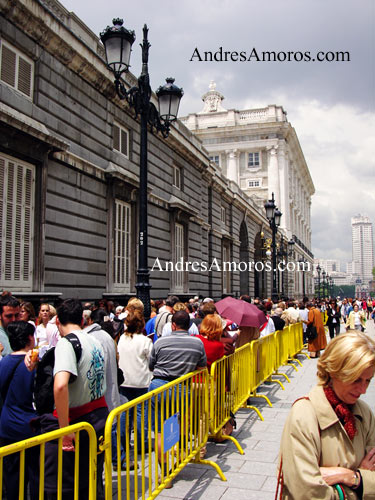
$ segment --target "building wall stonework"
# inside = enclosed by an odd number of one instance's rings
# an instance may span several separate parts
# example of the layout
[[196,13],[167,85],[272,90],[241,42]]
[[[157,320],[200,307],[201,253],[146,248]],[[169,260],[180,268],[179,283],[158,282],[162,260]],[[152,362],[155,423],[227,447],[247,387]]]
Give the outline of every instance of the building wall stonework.
[[[238,110],[224,110],[222,103],[224,96],[217,91],[215,82],[211,82],[209,91],[203,95],[204,106],[202,111],[181,118],[182,122],[201,139],[212,160],[225,177],[237,185],[248,196],[254,200],[256,205],[263,207],[265,201],[274,195],[276,203],[282,214],[280,230],[287,240],[293,239],[295,243],[293,260],[303,259],[311,264],[311,271],[305,275],[305,289],[311,294],[313,290],[313,256],[311,250],[311,198],[315,191],[313,183],[295,130],[288,121],[286,113],[281,106],[271,105],[261,109]],[[302,296],[302,281],[294,272],[292,294]]]
[[[23,267],[24,279],[15,274],[9,278],[14,263],[1,262],[0,284],[3,289],[38,295],[59,294],[90,300],[111,296],[120,300],[135,294],[137,257],[140,127],[131,110],[116,96],[112,76],[105,63],[103,49],[98,38],[75,15],[68,12],[56,1],[17,0],[11,3],[0,0],[2,23],[1,43],[32,61],[32,92],[29,97],[0,79],[0,166],[9,185],[14,166],[20,162],[19,170],[30,164],[36,175],[33,183],[22,188],[33,193],[33,224],[28,249],[24,239],[20,243],[31,260],[30,269]],[[176,121],[167,140],[149,133],[148,146],[148,263],[151,270],[157,258],[162,263],[175,260],[177,250],[189,261],[211,263],[215,258],[221,266],[224,255],[236,263],[244,256],[254,260],[256,236],[268,225],[263,209],[240,189],[241,183],[227,178],[223,168],[230,169],[238,159],[244,169],[244,157],[223,150],[223,167],[209,161],[208,147],[181,122]],[[164,298],[170,292],[177,292],[183,297],[199,294],[217,299],[226,293],[238,296],[243,288],[253,295],[255,288],[255,275],[253,271],[244,274],[236,271],[227,275],[221,270],[184,271],[181,279],[175,272],[156,269],[150,273],[152,298]],[[117,149],[115,138],[118,128],[123,131],[128,140],[126,154]],[[239,118],[254,122],[265,114],[260,111]],[[181,186],[174,185],[175,168],[181,172]],[[132,85],[136,82],[135,77],[129,73],[126,78]],[[11,216],[8,211],[2,223],[9,223]],[[281,117],[280,110],[275,108],[276,115]],[[262,150],[262,160],[268,153]],[[3,237],[4,249],[8,244]],[[24,213],[29,209],[22,205]]]

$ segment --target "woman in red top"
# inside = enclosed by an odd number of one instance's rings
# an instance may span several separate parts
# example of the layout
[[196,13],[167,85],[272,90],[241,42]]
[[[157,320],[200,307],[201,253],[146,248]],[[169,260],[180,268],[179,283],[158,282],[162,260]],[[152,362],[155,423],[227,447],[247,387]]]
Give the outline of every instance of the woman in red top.
[[[200,326],[200,333],[198,336],[203,343],[207,359],[207,369],[210,374],[211,364],[224,356],[224,344],[220,340],[223,330],[222,318],[217,314],[207,314],[204,318]],[[200,458],[203,459],[206,453],[206,444],[200,450]],[[202,420],[200,422],[200,430],[204,435],[204,424]]]
[[206,354],[207,360],[207,368],[210,373],[210,368],[213,362],[223,357],[224,355],[224,345],[220,342],[220,338],[222,334],[223,329],[221,317],[217,314],[208,314],[203,320],[200,327],[200,335],[197,337],[200,338],[203,343]]

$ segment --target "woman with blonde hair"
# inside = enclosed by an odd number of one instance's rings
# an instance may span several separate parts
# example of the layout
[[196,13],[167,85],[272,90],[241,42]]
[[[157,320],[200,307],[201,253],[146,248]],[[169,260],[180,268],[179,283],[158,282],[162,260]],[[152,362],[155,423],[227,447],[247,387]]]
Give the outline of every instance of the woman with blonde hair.
[[369,500],[375,498],[375,417],[367,404],[359,399],[366,391],[375,373],[375,342],[365,334],[357,331],[334,337],[317,363],[318,373],[318,383],[310,392],[308,396],[300,399],[295,402],[286,422],[281,440],[279,482],[282,486],[281,499],[336,499]]
[[52,316],[51,317],[50,305],[47,303],[42,303],[40,307],[38,316],[37,320],[36,335],[36,340],[39,347],[46,345],[48,345],[47,325],[50,320]]

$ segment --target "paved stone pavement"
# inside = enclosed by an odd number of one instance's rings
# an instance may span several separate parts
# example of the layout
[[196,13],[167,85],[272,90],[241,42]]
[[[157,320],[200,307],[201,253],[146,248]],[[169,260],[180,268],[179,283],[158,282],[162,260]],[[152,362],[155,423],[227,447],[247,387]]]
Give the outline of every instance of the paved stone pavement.
[[[298,373],[292,367],[287,367],[282,370],[290,377],[291,383],[285,382],[284,392],[278,384],[262,385],[259,392],[268,395],[273,405],[272,409],[260,399],[251,401],[260,408],[264,418],[264,422],[260,421],[253,410],[242,409],[236,414],[237,428],[233,434],[239,441],[244,450],[245,454],[241,456],[232,442],[222,444],[208,443],[206,458],[217,462],[227,478],[226,482],[222,481],[211,466],[188,464],[175,479],[172,489],[165,490],[156,498],[160,499],[207,500],[274,500],[276,481],[276,470],[280,440],[284,423],[292,403],[298,398],[307,394],[316,382],[316,360],[299,356],[304,367],[298,367]],[[374,410],[375,406],[375,381],[374,380],[363,398]],[[375,340],[375,329],[373,321],[369,321],[367,327],[367,333]]]

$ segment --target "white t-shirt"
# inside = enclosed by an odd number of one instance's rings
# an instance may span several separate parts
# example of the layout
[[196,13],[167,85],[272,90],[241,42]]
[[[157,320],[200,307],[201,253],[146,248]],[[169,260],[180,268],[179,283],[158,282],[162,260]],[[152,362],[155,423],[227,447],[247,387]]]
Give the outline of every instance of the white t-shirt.
[[267,323],[265,327],[260,331],[260,338],[275,332],[275,326],[273,321],[271,317],[268,317]]
[[46,328],[43,324],[39,324],[36,328],[35,334],[37,343],[39,346],[44,345],[48,345],[47,329]]
[[72,345],[67,339],[61,338],[56,345],[55,356],[54,375],[59,372],[64,371],[68,372],[76,376],[76,380],[69,385],[69,407],[72,408],[80,406],[92,401],[98,399],[104,395],[106,388],[104,355],[103,350],[100,344],[96,339],[80,330],[71,332],[77,335],[82,347],[82,354],[78,366],[75,353]]
[[119,366],[123,372],[124,376],[124,381],[121,386],[128,387],[144,388],[149,386],[152,377],[152,373],[149,369],[149,360],[153,344],[150,338],[147,337],[142,334],[133,334],[133,338],[129,335],[123,334],[120,338],[118,344],[119,362]]

